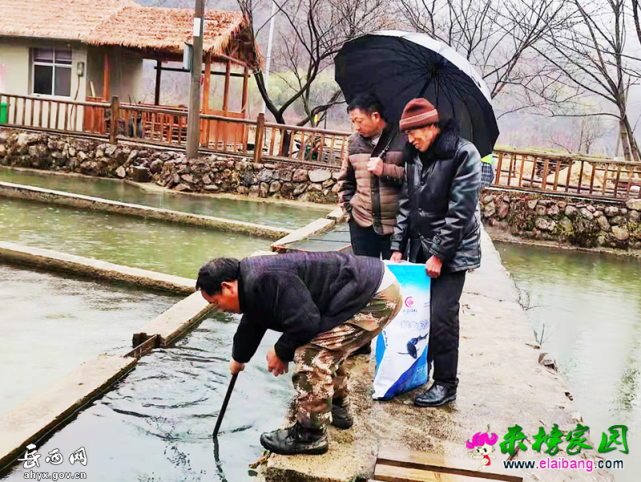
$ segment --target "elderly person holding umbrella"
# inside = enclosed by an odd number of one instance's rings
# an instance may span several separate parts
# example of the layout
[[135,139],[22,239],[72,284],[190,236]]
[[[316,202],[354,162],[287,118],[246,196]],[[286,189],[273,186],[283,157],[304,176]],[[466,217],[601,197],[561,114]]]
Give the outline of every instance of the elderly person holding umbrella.
[[407,256],[410,261],[426,263],[426,270],[431,278],[431,322],[428,355],[434,366],[433,386],[415,400],[418,406],[439,406],[456,399],[459,332],[459,302],[467,271],[480,265],[480,224],[477,208],[481,177],[481,157],[490,155],[499,133],[490,93],[481,76],[469,62],[450,47],[423,34],[394,31],[381,31],[360,37],[345,44],[335,59],[336,79],[348,102],[360,92],[371,92],[377,95],[386,110],[390,122],[397,121],[409,140],[405,153],[405,180],[399,198],[399,211],[391,245],[394,261]]
[[403,187],[399,196],[399,211],[391,245],[394,252],[391,260],[400,261],[406,251],[411,262],[425,263],[427,273],[431,278],[430,328],[428,358],[434,368],[433,376],[434,382],[430,389],[416,398],[415,404],[422,407],[439,406],[456,399],[459,333],[459,302],[465,281],[466,271],[480,267],[480,223],[476,215],[481,177],[481,158],[474,144],[460,137],[457,123],[452,120],[441,121],[438,111],[426,99],[414,99],[408,103],[401,118],[400,127],[408,136],[408,143],[405,150],[406,174]]

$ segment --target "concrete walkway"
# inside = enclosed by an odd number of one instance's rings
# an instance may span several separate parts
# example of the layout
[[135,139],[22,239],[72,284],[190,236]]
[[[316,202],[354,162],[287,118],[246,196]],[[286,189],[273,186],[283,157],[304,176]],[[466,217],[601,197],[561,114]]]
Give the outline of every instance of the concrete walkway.
[[[526,451],[518,452],[513,460],[540,460],[548,457],[532,450],[531,442],[542,426],[549,435],[554,423],[565,433],[575,429],[580,417],[566,393],[566,388],[558,375],[538,363],[539,350],[534,347],[534,337],[525,313],[519,304],[515,287],[489,237],[484,232],[482,268],[468,275],[462,300],[459,375],[460,382],[457,401],[446,408],[420,409],[411,404],[415,394],[407,394],[390,402],[374,402],[371,398],[371,382],[375,368],[375,361],[364,358],[353,363],[351,383],[351,400],[355,421],[353,429],[345,431],[330,429],[330,451],[323,456],[271,457],[261,474],[267,481],[352,481],[357,476],[367,479],[372,476],[379,447],[418,450],[459,460],[461,467],[475,469],[480,466],[479,460],[470,459],[464,442],[478,432],[485,432],[489,423],[491,431],[499,436],[499,444],[508,432],[508,428],[518,424],[527,436]],[[584,470],[514,470],[514,475],[523,475],[527,481],[613,481],[610,472],[595,469],[591,473]],[[568,443],[564,441],[556,458],[564,457],[568,460],[599,460],[596,450],[583,451],[581,455],[569,456],[564,451]],[[502,467],[509,454],[502,454],[497,442],[492,461],[493,467]],[[592,434],[592,439],[590,445],[598,446],[601,434]]]

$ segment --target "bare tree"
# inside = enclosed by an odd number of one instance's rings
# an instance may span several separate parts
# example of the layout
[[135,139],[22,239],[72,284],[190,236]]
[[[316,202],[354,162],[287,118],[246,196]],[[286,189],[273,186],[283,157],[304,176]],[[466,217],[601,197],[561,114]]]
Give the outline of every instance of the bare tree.
[[532,47],[548,33],[563,25],[564,1],[553,0],[399,0],[401,12],[411,27],[449,45],[479,69],[490,90],[493,99],[502,93],[517,97],[504,114],[533,107],[540,107],[544,101],[540,91],[550,90],[554,82],[555,69],[541,63]]
[[[387,0],[275,0],[279,22],[277,42],[280,46],[275,57],[277,69],[294,72],[295,81],[289,83],[291,94],[282,104],[276,105],[266,88],[262,68],[258,65],[253,72],[261,95],[268,109],[278,123],[285,123],[285,112],[297,102],[301,102],[305,112],[305,117],[297,122],[301,126],[313,121],[316,115],[322,115],[333,106],[342,101],[340,90],[336,89],[323,100],[314,99],[314,83],[320,74],[332,64],[332,60],[344,43],[360,35],[384,28],[390,20],[385,14],[388,4]],[[258,36],[267,23],[258,24],[256,15],[261,7],[261,0],[237,0],[241,10],[246,16],[250,24],[251,39],[255,44]]]
[[641,13],[641,6],[638,0],[632,0],[632,5],[633,15],[636,33],[640,43],[641,43],[641,23],[640,19]]
[[561,109],[557,109],[561,115],[581,116],[592,115],[609,116],[615,118],[619,123],[620,136],[626,160],[639,161],[639,149],[628,117],[627,94],[631,86],[636,85],[640,77],[637,67],[638,59],[632,58],[625,53],[626,37],[626,23],[625,0],[611,0],[596,2],[589,0],[572,0],[571,4],[572,12],[567,18],[566,27],[549,33],[542,45],[534,47],[540,55],[562,72],[566,83],[599,98],[612,107],[611,111],[606,110],[589,114],[569,114]]
[[562,129],[555,129],[554,133],[548,136],[548,141],[553,145],[561,148],[570,153],[579,153],[589,155],[593,151],[593,147],[597,141],[608,134],[608,129],[604,126],[603,118],[599,116],[589,115],[589,116],[577,118],[572,118],[568,128]]

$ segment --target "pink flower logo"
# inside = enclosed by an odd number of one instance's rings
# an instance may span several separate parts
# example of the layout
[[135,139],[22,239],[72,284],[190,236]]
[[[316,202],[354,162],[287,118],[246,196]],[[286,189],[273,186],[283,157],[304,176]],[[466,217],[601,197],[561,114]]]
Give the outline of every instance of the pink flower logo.
[[414,304],[413,298],[410,296],[405,299],[405,306],[408,308],[412,308],[412,307]]

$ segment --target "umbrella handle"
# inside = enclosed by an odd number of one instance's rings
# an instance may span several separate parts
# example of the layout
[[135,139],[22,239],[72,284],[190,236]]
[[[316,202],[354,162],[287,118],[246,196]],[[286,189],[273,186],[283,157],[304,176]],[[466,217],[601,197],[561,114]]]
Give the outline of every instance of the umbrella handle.
[[221,409],[213,432],[211,438],[216,439],[225,413],[238,376],[238,373],[233,374]]

